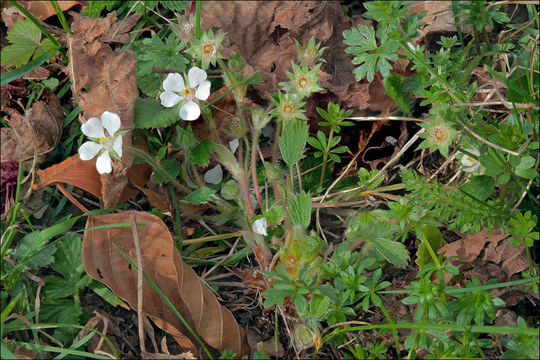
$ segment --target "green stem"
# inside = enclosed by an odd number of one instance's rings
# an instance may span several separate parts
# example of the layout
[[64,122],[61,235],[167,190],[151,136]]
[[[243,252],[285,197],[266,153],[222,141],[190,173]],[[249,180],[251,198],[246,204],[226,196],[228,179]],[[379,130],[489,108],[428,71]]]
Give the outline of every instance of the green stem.
[[254,189],[257,201],[261,210],[263,209],[263,204],[257,177],[256,164],[256,158],[258,145],[259,131],[254,129],[252,141],[251,156],[251,172]]
[[180,213],[176,197],[176,194],[173,186],[170,182],[168,185],[171,197],[171,200],[174,207],[176,224],[176,237],[175,244],[179,250],[182,248],[182,241],[181,220]]
[[331,127],[330,132],[323,157],[322,164],[321,175],[319,183],[319,188],[322,186],[324,178],[326,168],[326,164],[328,157],[328,155],[330,150],[330,146],[334,133],[333,129]]
[[57,15],[58,18],[64,30],[67,34],[72,34],[71,30],[68,25],[67,21],[59,5],[58,4],[57,0],[51,0],[50,2]]
[[202,110],[201,108],[201,113],[209,125],[215,141],[220,144],[222,144],[222,143],[217,131],[217,128],[213,119],[213,117],[211,113],[208,108],[203,108]]
[[201,38],[201,2],[202,1],[198,0],[196,2],[196,25],[195,23],[196,29],[196,38],[199,39]]
[[128,145],[123,145],[124,149],[142,157],[157,171],[175,186],[180,191],[187,194],[191,193],[191,190],[182,184],[172,177],[165,171],[161,167],[151,156],[144,151],[138,148]]
[[[396,348],[396,352],[398,359],[401,359],[399,348],[399,341],[398,336],[397,329],[393,328],[392,331]],[[393,319],[390,316],[384,305],[381,300],[381,305],[380,303],[379,307],[388,321],[388,323],[393,325],[394,323]]]

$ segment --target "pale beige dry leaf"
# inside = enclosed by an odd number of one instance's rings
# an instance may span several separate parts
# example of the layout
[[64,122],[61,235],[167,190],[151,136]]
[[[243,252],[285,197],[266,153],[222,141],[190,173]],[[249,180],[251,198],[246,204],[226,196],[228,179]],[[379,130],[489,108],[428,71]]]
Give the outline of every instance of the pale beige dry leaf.
[[[230,311],[221,305],[208,287],[204,285],[196,274],[182,259],[165,224],[159,218],[144,212],[123,212],[89,217],[85,228],[122,223],[129,223],[131,214],[136,215],[137,228],[142,256],[142,269],[168,298],[190,326],[208,345],[215,354],[224,349],[230,349],[240,356],[250,353],[244,330],[239,327]],[[137,272],[113,245],[117,246],[129,255],[132,259],[136,259],[135,249],[131,227],[116,227],[90,230],[85,231],[83,243],[83,264],[87,273],[93,278],[105,284],[116,294],[127,301],[133,309],[137,309]],[[197,341],[148,283],[144,280],[143,291],[143,312],[153,320],[160,328],[169,333],[188,351],[200,354]]]

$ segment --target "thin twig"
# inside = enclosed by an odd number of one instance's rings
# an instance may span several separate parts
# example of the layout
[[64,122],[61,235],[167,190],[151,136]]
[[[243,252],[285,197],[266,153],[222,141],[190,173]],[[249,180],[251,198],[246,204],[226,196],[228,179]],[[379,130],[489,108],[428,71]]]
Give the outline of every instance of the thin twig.
[[492,143],[486,140],[477,134],[465,125],[462,121],[457,118],[455,118],[456,123],[457,122],[474,137],[481,142],[493,148],[507,153],[512,155],[519,156],[520,156],[520,153],[510,150],[509,150],[498,145]]
[[138,296],[137,300],[138,331],[140,343],[141,353],[146,353],[144,334],[143,313],[142,314],[143,300],[143,280],[142,257],[139,240],[138,233],[136,226],[136,219],[134,213],[130,213],[130,220],[134,243],[135,245],[138,268],[137,275],[137,292]]

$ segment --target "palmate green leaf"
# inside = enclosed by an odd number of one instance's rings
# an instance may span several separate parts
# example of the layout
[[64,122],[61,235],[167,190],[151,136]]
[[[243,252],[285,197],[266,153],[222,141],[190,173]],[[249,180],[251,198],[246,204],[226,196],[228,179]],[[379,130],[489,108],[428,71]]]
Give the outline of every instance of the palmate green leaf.
[[278,140],[283,159],[290,167],[301,158],[308,136],[308,126],[305,121],[295,120],[289,123],[283,130],[282,134]]
[[131,46],[137,59],[137,84],[143,93],[151,97],[156,97],[165,78],[165,74],[159,74],[153,71],[154,65],[162,69],[173,70],[181,73],[186,70],[186,66],[190,61],[180,53],[185,48],[187,43],[178,39],[174,34],[171,34],[162,41],[158,36],[134,41]]
[[[355,55],[352,63],[361,65],[359,68],[355,68],[353,72],[357,81],[367,78],[369,82],[373,81],[376,72],[380,72],[385,79],[389,75],[392,68],[388,60],[394,61],[398,58],[397,51],[400,45],[394,40],[389,38],[384,27],[377,28],[377,33],[371,28],[363,24],[359,24],[357,28],[352,28],[343,32],[344,39],[344,43],[351,46],[346,48],[346,52]],[[376,34],[381,45],[377,46]]]
[[11,44],[3,48],[1,54],[1,64],[7,66],[20,66],[28,62],[34,53],[34,51],[42,44],[40,43],[41,37],[41,32],[37,26],[30,20],[23,20],[15,23],[11,31],[7,34],[6,38]]
[[[47,323],[70,324],[78,324],[79,326],[83,310],[79,302],[75,302],[72,300],[52,300],[46,299],[41,303],[40,318],[41,321]],[[65,327],[60,327],[54,331],[54,337],[66,345],[69,344],[80,330],[79,328]]]
[[180,119],[178,105],[171,108],[164,108],[158,100],[137,98],[135,102],[134,115],[134,120],[136,128],[151,128],[166,127],[175,123]]

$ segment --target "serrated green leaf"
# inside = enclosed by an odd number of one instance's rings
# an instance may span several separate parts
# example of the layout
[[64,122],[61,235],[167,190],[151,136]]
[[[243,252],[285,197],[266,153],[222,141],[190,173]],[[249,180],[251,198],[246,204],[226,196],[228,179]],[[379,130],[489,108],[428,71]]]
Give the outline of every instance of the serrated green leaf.
[[372,243],[376,250],[380,254],[389,262],[396,266],[401,267],[406,266],[409,258],[408,252],[404,244],[394,241],[382,238],[376,238]]
[[404,83],[404,78],[395,74],[391,74],[385,78],[385,84],[386,94],[392,98],[398,106],[410,116],[412,116],[410,109],[410,101],[409,94],[403,91]]
[[[80,319],[83,313],[83,310],[79,302],[75,302],[71,300],[47,300],[42,302],[40,313],[40,320],[47,323],[74,324],[80,325]],[[72,342],[73,339],[80,330],[79,328],[65,327],[59,327],[54,333],[55,338],[61,341],[66,345]]]
[[80,277],[85,272],[82,263],[82,241],[78,236],[71,234],[66,234],[57,245],[57,251],[55,255],[55,261],[51,268],[64,276],[65,280],[71,284],[76,284]]
[[169,1],[161,1],[160,4],[165,8],[169,10],[180,12],[182,12],[187,9],[190,3],[190,1],[173,1],[167,0]]
[[192,162],[198,165],[203,166],[207,166],[209,161],[209,153],[214,150],[214,145],[209,139],[205,139],[194,147],[191,151],[189,158]]
[[283,130],[282,134],[278,140],[283,159],[290,167],[301,158],[308,136],[308,124],[304,121],[296,120],[290,122]]
[[292,222],[295,226],[304,230],[308,227],[311,220],[311,206],[312,204],[310,196],[303,191],[302,193],[290,197],[288,202],[289,206],[288,211]]
[[460,189],[473,196],[481,200],[485,200],[493,193],[495,186],[495,181],[493,177],[485,175],[481,175],[477,176],[474,176],[469,179],[469,181],[461,186]]
[[264,217],[268,220],[268,225],[279,225],[283,220],[285,214],[285,210],[281,206],[277,205],[274,205],[273,207],[264,213]]
[[39,230],[26,235],[20,240],[11,256],[20,263],[24,263],[28,262],[27,266],[32,269],[36,269],[40,267],[44,267],[50,265],[54,260],[54,254],[56,251],[56,246],[53,244],[43,247],[43,240],[39,235]]
[[[180,166],[178,162],[174,160],[163,160],[160,164],[161,168],[170,176],[173,178],[175,178],[179,175],[180,171]],[[155,172],[154,176],[154,180],[157,182],[167,182],[168,180],[163,175],[158,172]]]
[[215,190],[210,189],[206,187],[203,187],[196,190],[187,196],[182,200],[181,201],[193,204],[202,204],[207,202],[213,199],[215,195]]
[[134,117],[135,126],[138,128],[149,128],[166,127],[175,123],[180,119],[178,106],[170,108],[164,108],[158,100],[137,98],[135,102]]
[[16,22],[13,26],[12,30],[8,32],[6,38],[11,44],[3,48],[1,54],[1,64],[7,66],[20,66],[28,62],[36,49],[40,46],[41,32],[37,26],[31,20],[22,20]]

